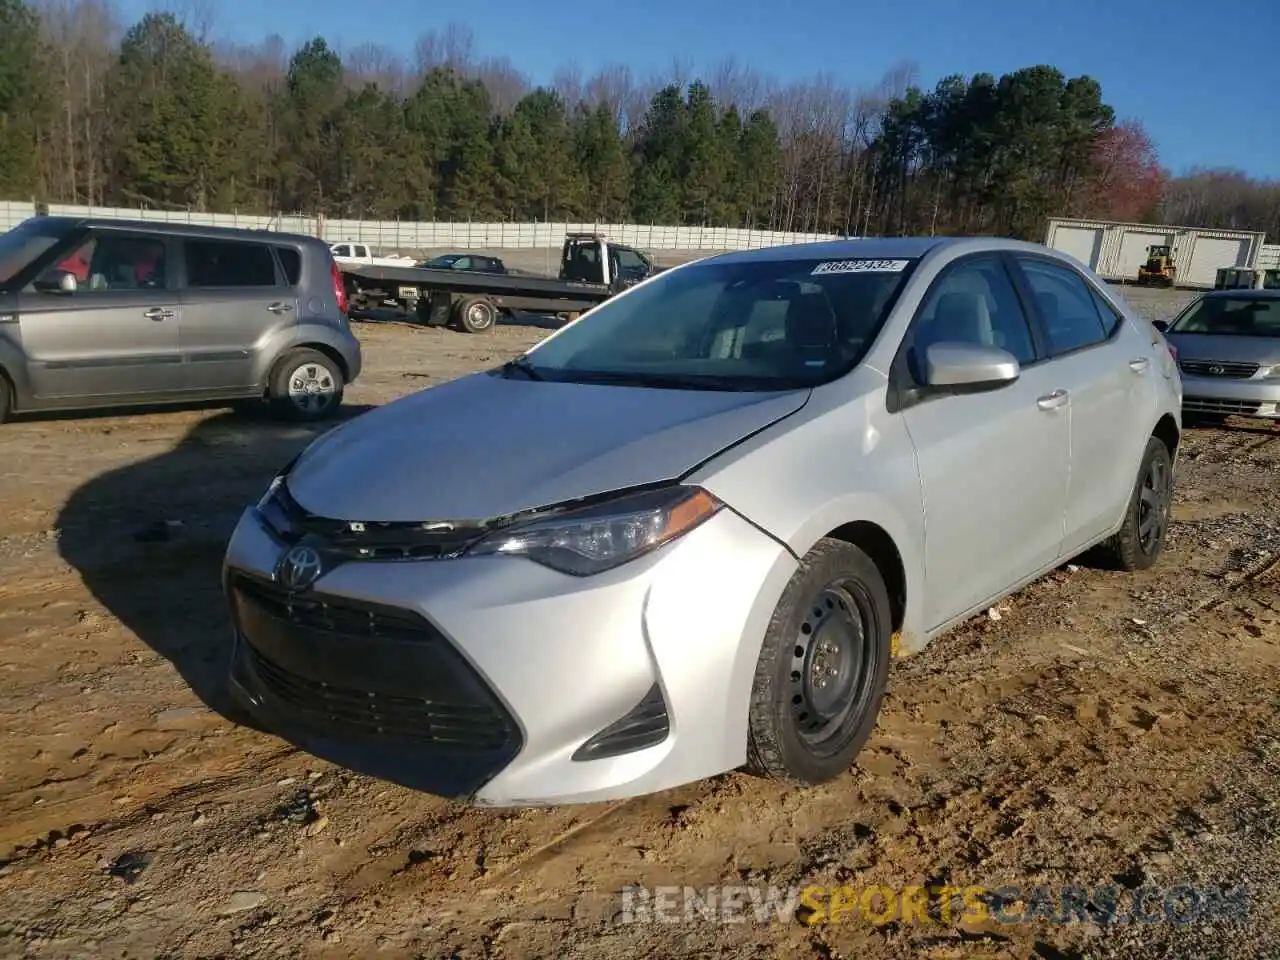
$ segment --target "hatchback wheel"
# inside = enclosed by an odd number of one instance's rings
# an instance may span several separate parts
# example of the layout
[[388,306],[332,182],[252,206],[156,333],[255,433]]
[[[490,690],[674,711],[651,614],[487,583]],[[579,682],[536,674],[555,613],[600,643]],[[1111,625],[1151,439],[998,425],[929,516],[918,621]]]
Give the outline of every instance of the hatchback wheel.
[[315,350],[301,349],[288,354],[276,365],[270,388],[270,398],[274,407],[286,418],[299,421],[315,421],[324,419],[334,414],[342,402],[344,386],[342,373],[334,361]]
[[892,628],[889,598],[885,583],[872,559],[858,547],[840,540],[822,539],[805,558],[787,586],[771,620],[756,669],[749,716],[747,767],[755,773],[808,785],[828,781],[850,768],[875,724],[887,678]]
[[1173,498],[1173,471],[1171,453],[1162,441],[1152,436],[1148,442],[1122,527],[1107,544],[1109,552],[1121,569],[1128,571],[1144,570],[1152,566],[1163,550],[1167,538]]

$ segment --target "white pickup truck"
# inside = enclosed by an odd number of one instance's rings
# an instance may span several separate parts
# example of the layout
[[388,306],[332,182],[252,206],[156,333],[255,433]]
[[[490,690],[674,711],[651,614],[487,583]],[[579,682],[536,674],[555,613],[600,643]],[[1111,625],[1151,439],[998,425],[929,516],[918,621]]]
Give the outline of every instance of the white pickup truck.
[[330,250],[336,262],[340,265],[364,265],[398,267],[411,267],[416,265],[417,261],[411,257],[407,257],[396,254],[384,257],[375,257],[368,245],[348,241],[332,244]]

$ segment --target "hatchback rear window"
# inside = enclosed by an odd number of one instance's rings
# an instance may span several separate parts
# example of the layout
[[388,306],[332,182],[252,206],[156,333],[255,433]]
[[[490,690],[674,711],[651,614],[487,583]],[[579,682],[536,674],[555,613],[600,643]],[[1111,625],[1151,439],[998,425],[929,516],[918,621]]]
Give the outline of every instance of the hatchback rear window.
[[188,287],[198,288],[219,287],[273,287],[277,285],[275,261],[267,244],[227,241],[186,240],[185,245],[185,259]]

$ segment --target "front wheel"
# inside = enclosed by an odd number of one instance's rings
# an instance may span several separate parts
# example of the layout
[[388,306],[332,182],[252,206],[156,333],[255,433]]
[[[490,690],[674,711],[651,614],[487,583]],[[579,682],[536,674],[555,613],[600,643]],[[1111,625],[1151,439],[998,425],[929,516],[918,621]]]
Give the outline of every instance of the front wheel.
[[1162,441],[1152,436],[1148,441],[1122,526],[1107,544],[1107,551],[1122,570],[1135,571],[1149,569],[1163,552],[1169,527],[1173,495],[1173,470],[1171,453]]
[[324,354],[312,349],[299,349],[289,353],[278,362],[272,375],[269,393],[272,405],[279,414],[289,420],[305,422],[319,421],[335,414],[343,399],[344,377],[338,364]]
[[849,770],[875,724],[887,680],[892,623],[888,591],[876,564],[857,546],[835,539],[823,539],[805,556],[787,586],[771,620],[757,664],[748,719],[748,770],[761,775],[809,786],[827,781]]

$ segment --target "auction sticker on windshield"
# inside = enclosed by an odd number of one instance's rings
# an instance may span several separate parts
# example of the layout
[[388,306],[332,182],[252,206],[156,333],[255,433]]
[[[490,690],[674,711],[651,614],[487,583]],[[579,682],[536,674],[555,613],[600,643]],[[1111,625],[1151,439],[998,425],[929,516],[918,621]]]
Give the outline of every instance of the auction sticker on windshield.
[[873,272],[902,272],[910,261],[902,259],[850,259],[852,260],[832,261],[820,263],[812,270],[811,275]]

